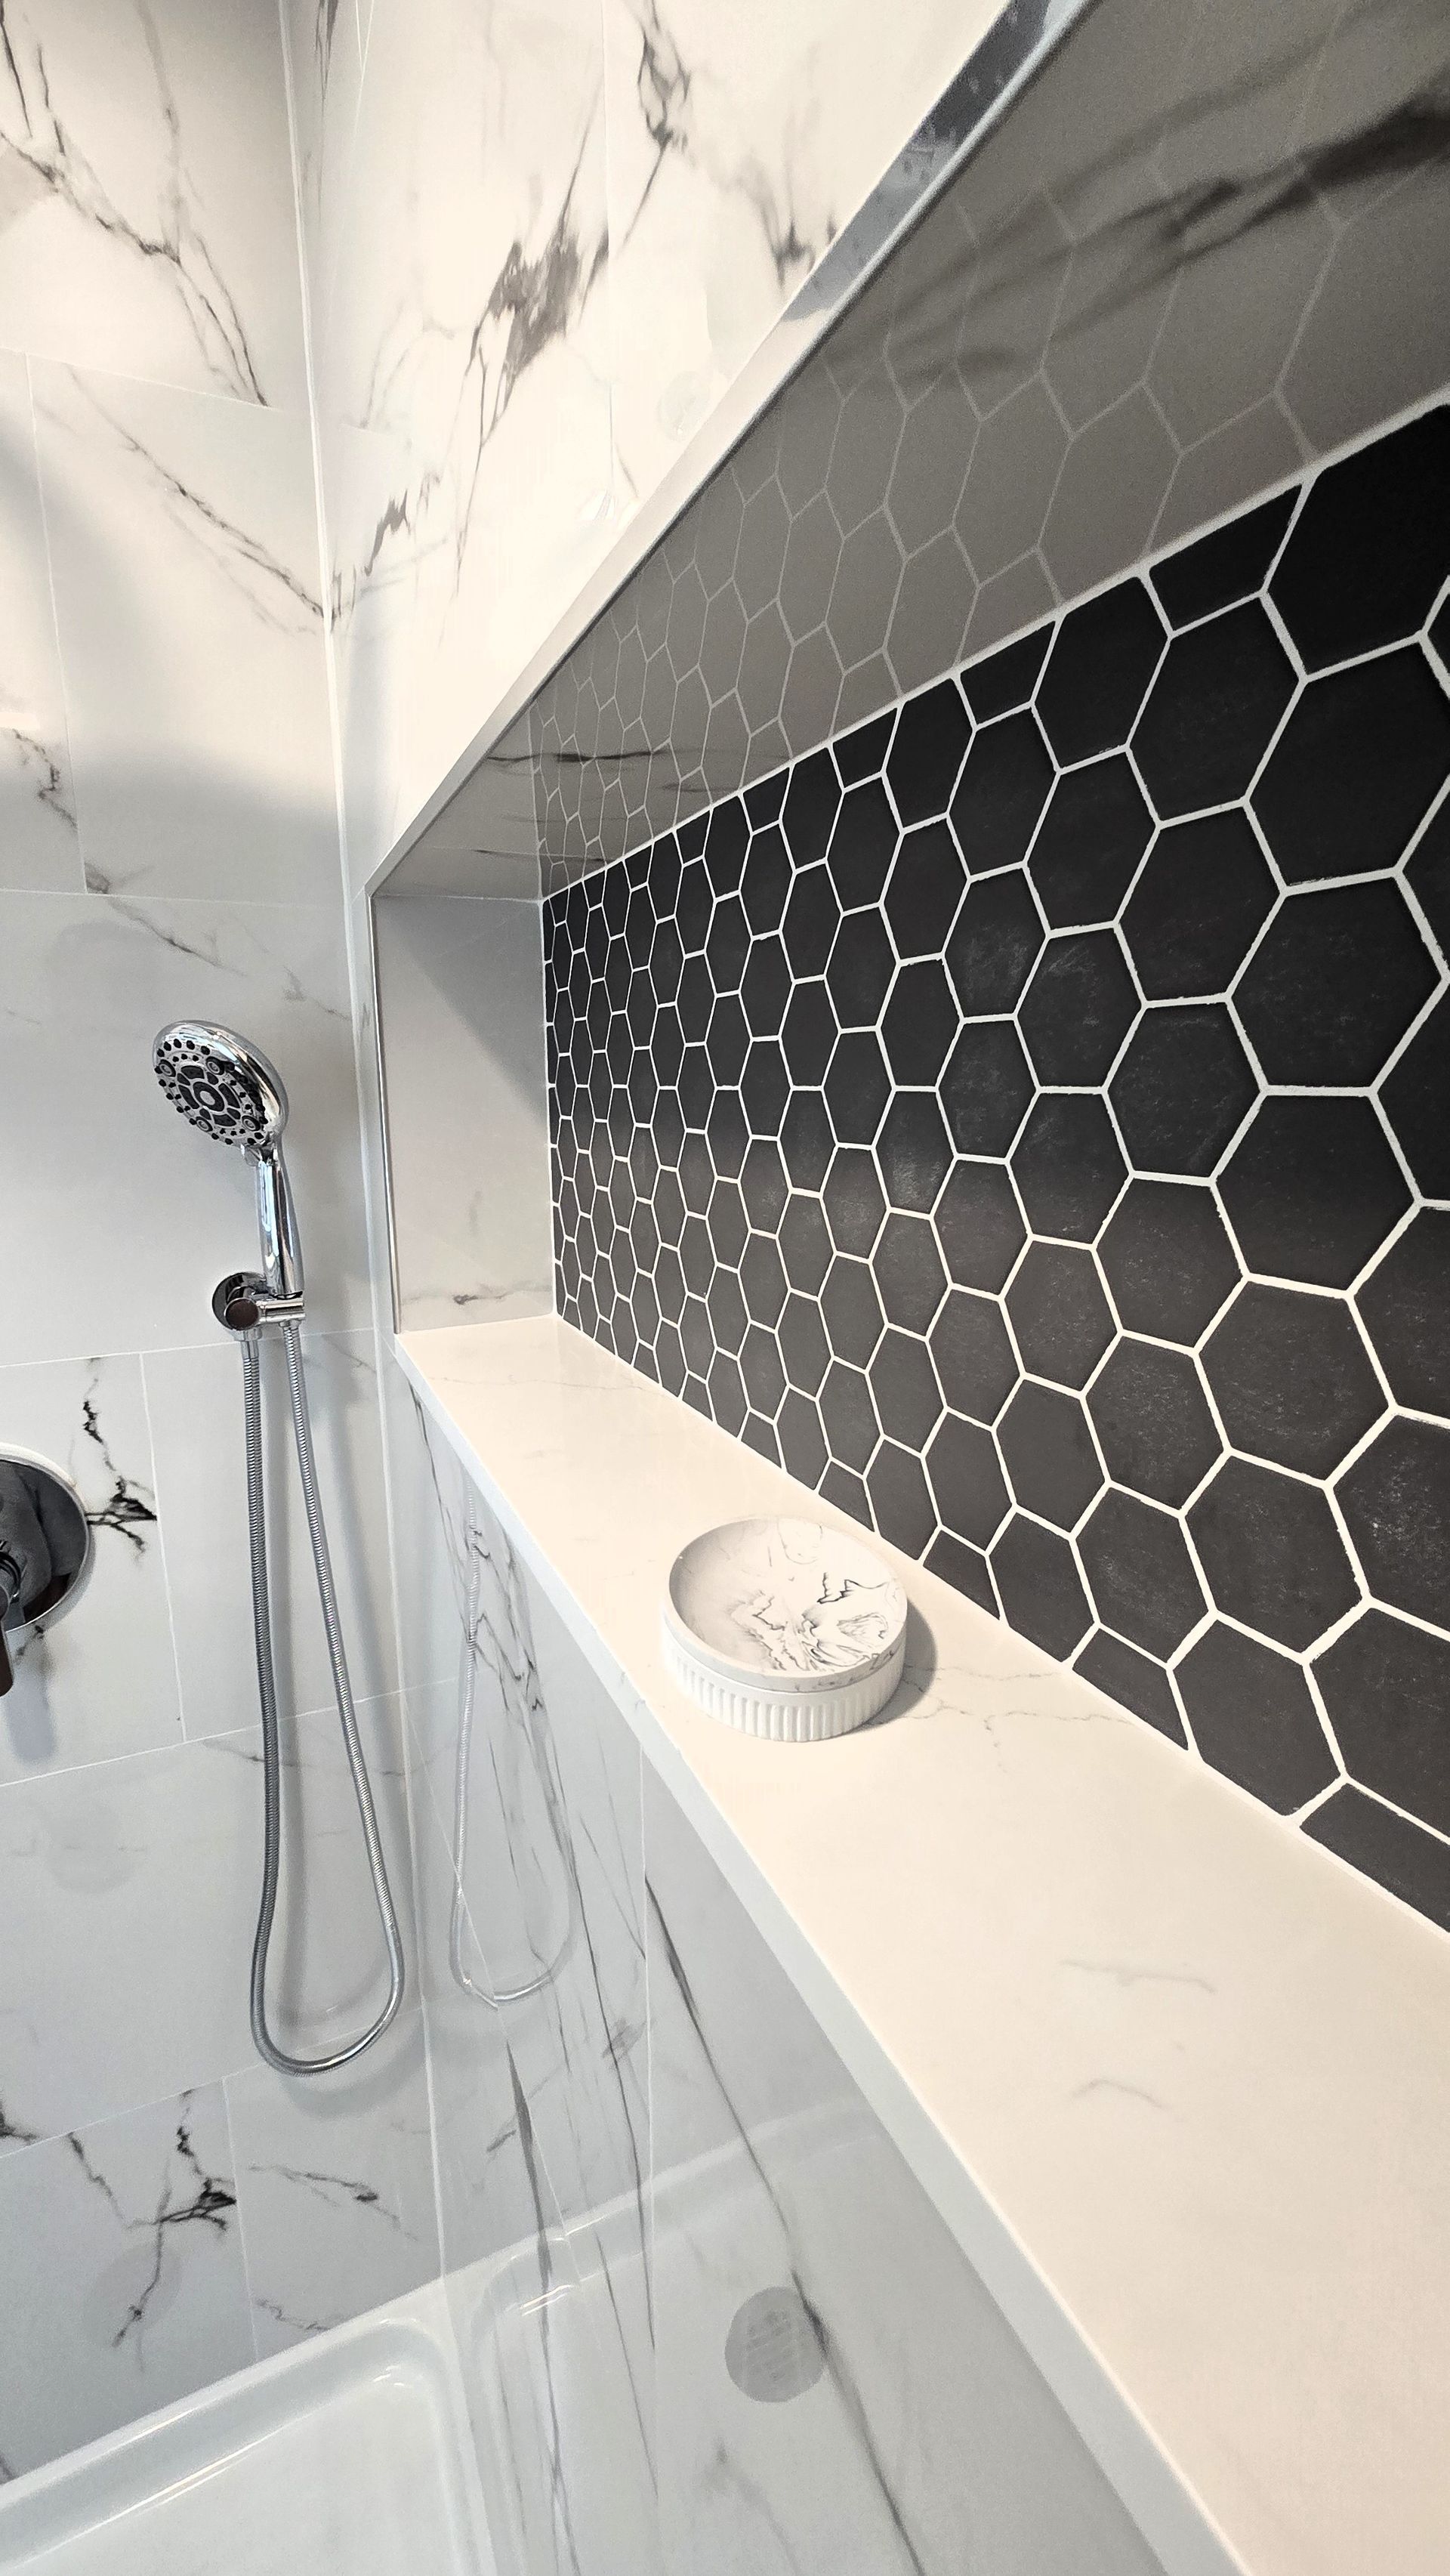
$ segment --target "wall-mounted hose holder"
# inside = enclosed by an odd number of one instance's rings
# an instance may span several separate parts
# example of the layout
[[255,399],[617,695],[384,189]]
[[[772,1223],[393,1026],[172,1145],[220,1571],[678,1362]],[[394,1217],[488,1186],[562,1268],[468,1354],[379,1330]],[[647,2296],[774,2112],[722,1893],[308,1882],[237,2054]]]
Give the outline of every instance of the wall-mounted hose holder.
[[0,1448],[0,1696],[13,1688],[14,1670],[9,1640],[33,1625],[49,1622],[74,1606],[89,1574],[93,1552],[92,1532],[80,1497],[68,1476],[48,1461],[26,1450]]

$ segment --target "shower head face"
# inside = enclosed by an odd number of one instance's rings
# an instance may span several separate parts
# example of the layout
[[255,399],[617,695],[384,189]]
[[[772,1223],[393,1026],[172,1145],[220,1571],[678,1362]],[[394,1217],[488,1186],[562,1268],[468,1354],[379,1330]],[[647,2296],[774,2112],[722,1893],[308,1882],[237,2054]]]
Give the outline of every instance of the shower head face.
[[207,1136],[257,1157],[274,1153],[289,1115],[287,1097],[280,1075],[258,1048],[232,1031],[213,1024],[180,1022],[160,1031],[153,1046],[153,1066],[163,1091],[182,1116]]

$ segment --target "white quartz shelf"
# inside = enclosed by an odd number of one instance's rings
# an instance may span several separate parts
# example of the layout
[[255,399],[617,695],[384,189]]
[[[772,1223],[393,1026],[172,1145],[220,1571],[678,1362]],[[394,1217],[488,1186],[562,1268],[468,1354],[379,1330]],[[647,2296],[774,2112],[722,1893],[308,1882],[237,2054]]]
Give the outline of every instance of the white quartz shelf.
[[565,1324],[548,1318],[406,1334],[396,1346],[423,1403],[500,1517],[760,1928],[1174,2576],[1240,2567],[1258,2576],[1446,2576],[1450,2547],[1450,1940],[909,1561],[886,1549],[912,1604],[906,1680],[881,1721],[829,1743],[787,1747],[731,1732],[696,1709],[667,1677],[659,1640],[660,1590],[679,1547],[711,1523],[785,1511],[841,1516]]

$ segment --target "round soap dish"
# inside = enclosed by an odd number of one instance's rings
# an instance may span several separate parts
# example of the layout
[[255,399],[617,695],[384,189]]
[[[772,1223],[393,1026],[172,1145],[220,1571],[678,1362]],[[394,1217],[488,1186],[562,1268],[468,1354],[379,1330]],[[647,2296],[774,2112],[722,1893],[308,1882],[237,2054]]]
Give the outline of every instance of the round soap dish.
[[706,1532],[689,1543],[672,1566],[662,1616],[664,1655],[672,1676],[707,1712],[742,1731],[784,1742],[815,1742],[843,1734],[879,1713],[896,1688],[904,1664],[906,1600],[901,1586],[878,1557],[850,1533],[798,1518],[744,1520]]

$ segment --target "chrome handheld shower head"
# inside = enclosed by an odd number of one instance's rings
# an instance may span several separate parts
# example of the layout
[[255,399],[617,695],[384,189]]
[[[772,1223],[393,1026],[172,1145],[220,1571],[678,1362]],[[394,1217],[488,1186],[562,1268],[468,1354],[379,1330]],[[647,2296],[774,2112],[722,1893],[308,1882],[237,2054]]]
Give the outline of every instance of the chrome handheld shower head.
[[234,1145],[252,1156],[278,1145],[288,1117],[288,1099],[280,1076],[260,1049],[220,1025],[182,1021],[160,1030],[153,1045],[153,1068],[168,1099],[189,1122],[216,1141]]
[[296,1318],[302,1314],[303,1268],[294,1208],[280,1145],[290,1106],[281,1076],[258,1047],[220,1025],[182,1021],[162,1029],[154,1040],[152,1063],[163,1092],[183,1117],[211,1139],[239,1148],[254,1165],[264,1287],[271,1299],[284,1301]]

